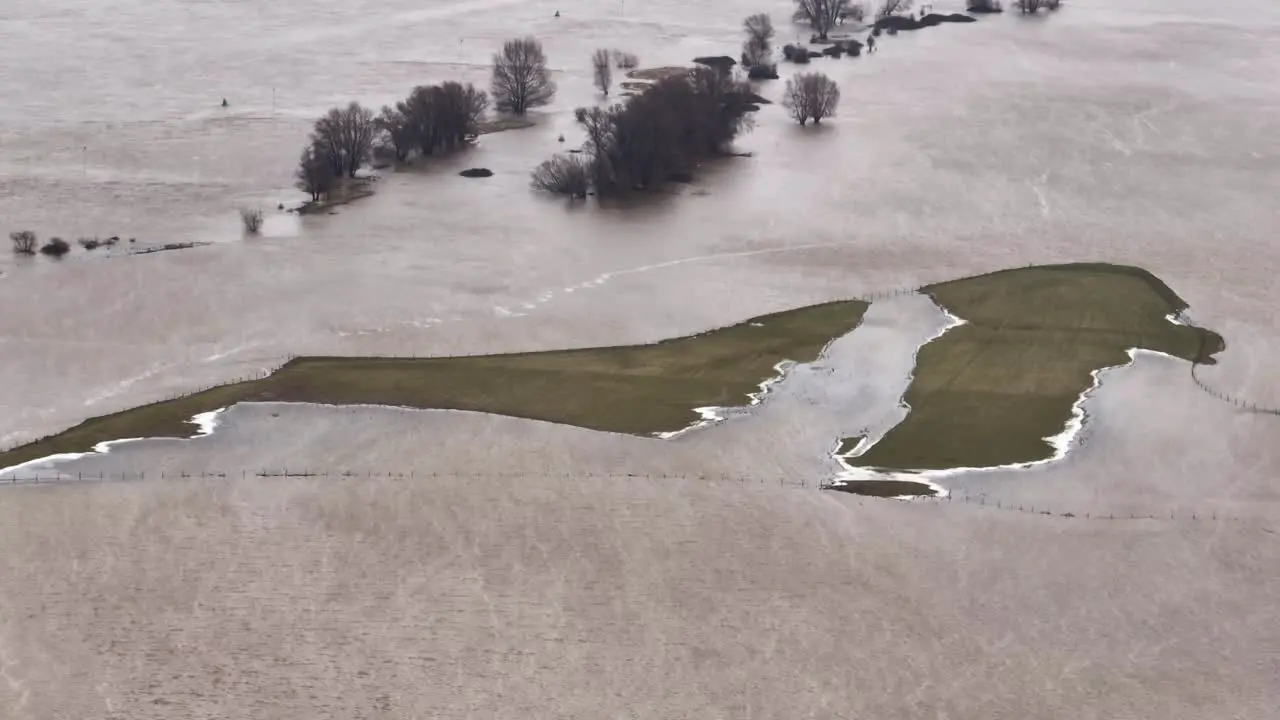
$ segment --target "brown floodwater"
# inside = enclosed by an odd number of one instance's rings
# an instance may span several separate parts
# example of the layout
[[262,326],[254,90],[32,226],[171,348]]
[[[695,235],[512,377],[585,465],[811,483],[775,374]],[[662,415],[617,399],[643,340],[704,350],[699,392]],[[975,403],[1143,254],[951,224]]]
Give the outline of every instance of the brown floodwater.
[[[86,418],[273,368],[290,354],[460,354],[658,340],[798,306],[1020,265],[1089,259],[1146,266],[1190,303],[1190,319],[1223,334],[1229,346],[1200,378],[1220,391],[1279,406],[1280,214],[1280,5],[1270,0],[1070,0],[1052,17],[1002,16],[885,37],[873,57],[813,62],[842,85],[840,117],[803,131],[767,105],[733,158],[701,167],[696,181],[621,209],[569,204],[531,192],[527,173],[544,158],[579,141],[571,110],[592,101],[588,56],[600,45],[635,51],[645,67],[686,62],[696,55],[737,54],[740,18],[765,9],[781,20],[791,3],[526,0],[47,0],[0,3],[0,212],[5,229],[209,245],[141,256],[76,251],[62,261],[0,254],[0,447],[59,430]],[[839,438],[877,434],[898,420],[914,349],[946,322],[923,297],[902,295],[874,304],[862,327],[772,387],[765,402],[720,424],[660,441],[482,414],[259,404],[231,408],[207,438],[125,444],[57,468],[70,475],[146,473],[146,481],[7,487],[1,496],[0,717],[51,717],[645,717],[1268,718],[1274,717],[1280,419],[1235,408],[1197,389],[1184,362],[1146,354],[1104,376],[1066,459],[1022,472],[994,471],[944,478],[951,499],[902,503],[812,490],[841,469],[830,456]],[[301,201],[289,177],[312,118],[339,102],[389,103],[417,84],[454,78],[484,83],[489,54],[507,37],[530,32],[545,41],[561,92],[534,128],[485,136],[474,150],[380,179],[375,197],[304,219],[274,209]],[[264,237],[242,238],[237,207],[266,209]],[[365,478],[254,478],[261,471],[364,472]],[[213,470],[227,478],[158,482],[155,473]],[[471,166],[493,169],[487,180],[456,177]]]
[[[1020,264],[1088,259],[1135,263],[1155,271],[1191,303],[1194,320],[1224,332],[1230,347],[1205,379],[1264,402],[1279,403],[1274,276],[1280,257],[1273,235],[1280,211],[1264,189],[1280,185],[1280,97],[1271,81],[1280,69],[1279,10],[1270,2],[1081,2],[1049,18],[998,17],[889,37],[874,57],[815,62],[844,88],[840,117],[821,129],[793,127],[777,106],[766,106],[738,145],[754,156],[707,164],[695,183],[627,209],[565,204],[530,192],[527,173],[540,160],[577,140],[571,108],[598,100],[589,86],[587,57],[598,44],[632,49],[646,65],[680,63],[697,54],[733,52],[745,6],[733,3],[582,4],[408,1],[174,5],[143,0],[106,3],[61,0],[0,11],[0,86],[10,90],[0,116],[0,215],[9,226],[51,234],[137,237],[140,244],[203,241],[211,246],[131,258],[78,252],[60,262],[0,256],[0,444],[9,445],[100,414],[271,367],[288,354],[452,354],[654,340],[789,307]],[[310,119],[338,101],[390,102],[415,84],[455,78],[483,83],[487,58],[502,37],[528,31],[544,39],[562,91],[535,128],[487,136],[472,151],[382,179],[377,195],[327,215],[300,219],[273,209],[301,199],[288,183]],[[243,239],[235,208],[260,204],[268,210],[265,237]],[[455,173],[468,165],[490,167],[494,178],[465,181]],[[776,99],[782,86],[774,81],[761,92]]]

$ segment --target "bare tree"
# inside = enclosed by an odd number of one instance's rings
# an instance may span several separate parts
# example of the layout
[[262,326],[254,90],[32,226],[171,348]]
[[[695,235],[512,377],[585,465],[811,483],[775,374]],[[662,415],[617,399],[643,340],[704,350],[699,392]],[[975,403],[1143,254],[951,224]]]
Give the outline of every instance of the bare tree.
[[592,57],[592,61],[594,84],[603,94],[608,95],[612,82],[612,68],[610,52],[606,49],[597,49]]
[[530,36],[506,41],[501,52],[494,55],[491,88],[498,109],[523,116],[530,108],[548,104],[554,96],[556,88],[546,64],[547,60],[540,42]]
[[377,126],[394,152],[397,161],[402,162],[406,160],[415,146],[416,138],[408,119],[399,107],[384,106],[376,120]]
[[586,198],[589,186],[588,169],[584,163],[573,155],[558,155],[539,165],[532,174],[532,183],[535,188],[549,192],[566,195],[572,198]]
[[332,163],[334,172],[338,176],[354,177],[359,168],[369,156],[378,130],[373,112],[363,107],[358,103],[352,102],[345,108],[335,108],[317,121],[312,136],[312,143],[323,148],[325,157]]
[[840,94],[837,84],[824,74],[815,72],[797,75],[787,81],[782,104],[803,127],[810,118],[818,125],[822,119],[834,115],[839,102]]
[[876,13],[876,20],[882,20],[891,16],[905,13],[909,11],[912,5],[912,0],[884,0]]
[[838,23],[842,16],[848,15],[849,0],[796,0],[796,10],[793,17],[795,20],[808,23],[812,28],[819,39],[826,39],[830,30]]
[[762,48],[767,52],[770,48],[775,32],[770,16],[763,13],[759,13],[747,17],[744,21],[744,28],[747,38],[747,45]]
[[247,233],[257,235],[261,229],[263,222],[263,213],[261,209],[241,208],[239,212],[244,229]]
[[1016,4],[1023,14],[1034,14],[1044,7],[1049,7],[1050,3],[1045,0],[1017,0]]
[[312,201],[318,201],[329,193],[336,183],[337,176],[333,169],[333,164],[328,158],[324,157],[325,148],[314,144],[309,146],[303,151],[295,177],[296,181],[295,186],[300,190],[309,194]]
[[17,231],[9,233],[12,241],[14,253],[31,255],[35,253],[38,241],[35,233],[31,231]]
[[744,22],[744,30],[747,36],[743,47],[742,62],[748,69],[748,75],[753,79],[760,79],[776,77],[776,64],[771,62],[772,56],[771,41],[775,33],[770,16],[762,13],[748,16]]
[[613,49],[612,54],[615,65],[618,69],[627,70],[636,69],[639,65],[639,57],[633,53],[625,52],[617,49]]

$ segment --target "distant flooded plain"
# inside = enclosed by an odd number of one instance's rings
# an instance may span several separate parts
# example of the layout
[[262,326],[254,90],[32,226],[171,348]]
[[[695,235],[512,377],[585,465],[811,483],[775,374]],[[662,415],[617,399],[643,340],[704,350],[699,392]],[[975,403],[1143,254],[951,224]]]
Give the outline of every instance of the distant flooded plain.
[[[143,256],[78,251],[60,261],[0,254],[0,369],[9,381],[0,386],[0,446],[10,446],[100,415],[271,369],[291,355],[446,355],[642,342],[694,332],[774,311],[1027,264],[1091,259],[1140,265],[1159,275],[1191,304],[1190,317],[1223,333],[1229,346],[1206,380],[1263,402],[1280,403],[1273,274],[1280,257],[1271,234],[1280,213],[1258,189],[1280,185],[1277,11],[1270,3],[1077,2],[1048,18],[994,17],[885,38],[874,57],[814,61],[844,89],[841,113],[828,127],[799,129],[775,106],[765,106],[737,148],[750,155],[706,164],[694,182],[620,208],[568,204],[533,193],[527,174],[541,160],[580,141],[571,109],[603,101],[590,86],[588,56],[597,45],[636,51],[644,66],[682,64],[701,54],[737,54],[740,17],[759,8],[748,3],[334,2],[174,6],[143,0],[105,4],[59,0],[0,12],[0,85],[11,99],[0,110],[0,215],[10,227],[50,235],[136,237],[141,245],[207,241],[207,246]],[[544,41],[560,88],[555,104],[535,115],[536,127],[485,136],[474,149],[382,177],[375,197],[304,219],[275,209],[301,201],[290,177],[312,117],[350,98],[375,106],[398,99],[414,85],[456,78],[486,85],[488,58],[503,38],[528,31]],[[263,238],[243,238],[236,213],[241,206],[261,206],[268,216]],[[470,165],[493,168],[493,178],[464,181],[455,172]],[[761,94],[778,100],[782,81],[762,83]],[[792,40],[803,31],[783,23],[778,40]],[[615,439],[589,439],[608,458]],[[1149,413],[1170,413],[1152,396]]]

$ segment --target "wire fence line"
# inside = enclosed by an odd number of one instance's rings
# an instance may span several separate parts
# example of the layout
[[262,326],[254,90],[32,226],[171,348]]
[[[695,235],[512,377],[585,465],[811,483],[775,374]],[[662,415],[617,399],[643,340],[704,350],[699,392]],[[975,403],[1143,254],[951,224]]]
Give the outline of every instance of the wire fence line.
[[0,477],[0,485],[94,484],[116,482],[202,480],[209,481],[233,479],[323,479],[356,481],[377,479],[400,481],[412,481],[437,479],[526,480],[531,478],[597,481],[668,480],[711,482],[742,486],[778,487],[795,490],[836,491],[872,501],[971,506],[993,511],[1022,513],[1060,520],[1112,521],[1215,522],[1245,522],[1252,518],[1232,516],[1216,508],[1130,511],[1066,509],[1055,503],[1034,504],[1007,501],[982,494],[972,495],[921,496],[908,498],[889,498],[854,492],[835,486],[830,479],[750,476],[729,474],[631,473],[531,472],[418,472],[333,471],[302,469],[264,469],[229,471],[170,471],[106,473],[51,473]]
[[1263,405],[1245,399],[1213,388],[1200,377],[1198,373],[1201,363],[1193,363],[1191,370],[1191,376],[1194,383],[1204,392],[1217,399],[1231,404],[1241,410],[1253,413],[1280,416],[1280,408]]

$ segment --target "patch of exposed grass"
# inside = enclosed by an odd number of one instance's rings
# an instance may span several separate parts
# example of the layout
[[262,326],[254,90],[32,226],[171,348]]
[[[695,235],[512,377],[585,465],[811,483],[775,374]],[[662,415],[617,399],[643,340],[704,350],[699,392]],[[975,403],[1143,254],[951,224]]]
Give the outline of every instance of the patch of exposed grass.
[[1042,460],[1052,456],[1053,449],[1043,438],[1060,434],[1070,417],[1072,404],[1092,385],[1092,371],[1129,362],[1128,348],[1154,350],[1194,362],[1213,363],[1212,355],[1225,347],[1222,338],[1209,330],[1172,324],[1165,317],[1185,309],[1187,304],[1153,274],[1139,268],[1100,264],[1075,264],[1008,270],[923,288],[940,306],[969,323],[952,329],[919,351],[914,378],[904,397],[912,409],[905,420],[850,464],[899,470],[985,467]]
[[672,77],[676,77],[690,72],[691,68],[680,66],[663,66],[661,67],[638,69],[627,72],[626,76],[634,80],[657,81]]
[[775,365],[784,360],[814,361],[829,342],[855,329],[868,306],[862,301],[841,301],[761,316],[729,327],[653,344],[483,356],[417,359],[318,357],[296,358],[265,379],[217,387],[201,393],[94,418],[61,433],[0,454],[0,469],[57,453],[84,452],[103,441],[140,437],[191,437],[195,428],[187,422],[194,415],[243,402],[261,401],[383,405],[415,408],[469,410],[561,423],[599,430],[643,435],[680,429],[699,420],[695,407],[742,405],[759,384],[775,374]]
[[936,494],[935,490],[926,484],[899,480],[870,480],[845,483],[847,484],[831,486],[830,490],[866,496],[888,498],[910,496],[932,496]]
[[477,135],[489,134],[511,130],[533,127],[536,123],[532,120],[525,117],[511,116],[504,116],[480,121],[477,124]]

